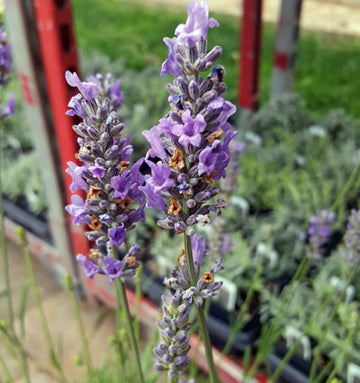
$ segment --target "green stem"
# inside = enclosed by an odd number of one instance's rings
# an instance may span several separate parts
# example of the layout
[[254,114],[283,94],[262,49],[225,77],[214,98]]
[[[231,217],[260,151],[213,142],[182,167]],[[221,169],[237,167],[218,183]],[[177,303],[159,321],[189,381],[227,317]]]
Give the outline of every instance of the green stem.
[[360,167],[360,162],[358,162],[356,166],[354,168],[351,174],[343,188],[341,193],[339,194],[334,203],[331,207],[331,211],[335,211],[335,209],[346,195],[351,188],[352,188],[354,180],[357,180],[357,172],[359,171]]
[[[26,381],[26,383],[31,383],[27,361],[27,356],[24,348],[22,344],[19,340],[16,334],[16,333],[11,334],[6,328],[2,328],[2,332],[5,337],[5,341],[1,344],[5,344],[6,347],[8,352],[12,354],[12,356],[20,360],[21,368]],[[19,352],[20,356],[16,353],[16,350],[20,351]]]
[[29,251],[27,245],[26,234],[24,228],[18,226],[18,234],[21,246],[22,246],[25,260],[27,267],[28,272],[37,308],[40,314],[41,322],[43,330],[50,353],[50,357],[53,365],[58,371],[62,382],[67,383],[67,380],[65,376],[60,363],[57,357],[54,346],[52,341],[50,332],[49,328],[42,303],[38,285],[36,281],[34,270],[31,259]]
[[89,346],[83,322],[79,308],[77,299],[75,293],[73,284],[71,276],[67,273],[65,276],[65,283],[70,295],[76,320],[77,320],[80,336],[82,344],[82,350],[84,357],[86,366],[87,366],[89,377],[91,377],[93,370],[90,352]]
[[252,280],[243,304],[233,326],[232,326],[230,335],[228,339],[222,352],[222,355],[226,355],[229,351],[234,342],[237,334],[242,328],[246,321],[245,320],[244,316],[248,309],[248,307],[253,297],[255,290],[256,283],[261,273],[264,256],[261,257],[256,269],[255,274]]
[[[218,381],[217,374],[213,358],[210,338],[209,335],[203,306],[199,306],[195,305],[197,314],[198,321],[200,329],[200,333],[204,344],[209,372],[210,380],[211,383],[217,383]],[[196,286],[197,282],[196,279],[196,275],[193,258],[192,251],[190,235],[184,234],[184,242],[187,265],[191,286]]]
[[291,348],[289,349],[284,357],[281,361],[280,365],[278,367],[269,379],[269,383],[276,382],[283,370],[286,364],[289,360],[293,354],[296,350],[298,346],[301,341],[301,338],[298,338],[293,344]]
[[0,353],[0,365],[1,365],[7,380],[8,383],[9,381],[9,383],[14,381],[6,364],[4,360],[1,355]]
[[[12,333],[14,333],[14,313],[13,309],[11,287],[10,278],[8,257],[6,244],[5,229],[4,214],[3,207],[2,190],[3,192],[2,186],[2,182],[1,165],[0,167],[0,209],[1,231],[0,237],[1,243],[1,247],[3,266],[3,271],[6,290],[7,307],[8,315],[8,320]],[[0,152],[0,164],[2,163],[2,159],[3,155],[2,147],[1,145]],[[2,141],[2,134],[1,135],[0,144]],[[2,133],[1,129],[0,132]]]
[[[320,373],[316,378],[315,383],[321,383],[319,382],[323,381],[324,376],[328,373],[330,369],[332,364],[333,364],[333,360],[331,359],[330,359],[325,366],[321,371]],[[310,383],[313,381],[309,379],[309,381]]]
[[115,282],[116,288],[116,293],[121,304],[123,310],[125,314],[125,324],[127,328],[127,332],[129,337],[130,343],[134,352],[138,371],[141,383],[145,382],[141,364],[140,356],[136,339],[134,331],[132,324],[132,320],[127,299],[126,294],[125,287],[123,281],[118,277]]
[[120,360],[119,369],[119,376],[124,377],[125,356],[122,345],[120,337],[120,333],[122,329],[122,319],[121,304],[120,297],[116,288],[116,322],[117,326],[116,343],[116,349]]
[[291,280],[290,285],[297,280],[301,280],[307,272],[311,262],[310,263],[310,259],[306,256],[304,256],[301,261],[300,264]]
[[139,340],[140,334],[140,303],[142,292],[141,284],[143,272],[143,268],[141,263],[138,268],[134,277],[135,289],[135,297],[136,297],[134,306],[135,314],[134,325],[135,329],[135,333],[137,341]]

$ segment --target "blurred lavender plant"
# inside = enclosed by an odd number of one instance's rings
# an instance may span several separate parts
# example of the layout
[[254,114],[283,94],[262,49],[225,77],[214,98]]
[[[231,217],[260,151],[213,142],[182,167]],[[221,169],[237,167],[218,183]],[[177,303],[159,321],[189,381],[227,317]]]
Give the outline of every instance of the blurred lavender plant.
[[[218,195],[219,189],[213,186],[220,178],[226,178],[225,170],[230,160],[229,144],[236,134],[227,120],[237,108],[221,96],[226,89],[224,82],[225,70],[221,65],[214,65],[222,52],[221,46],[216,46],[207,53],[207,37],[208,29],[219,25],[215,19],[209,17],[209,10],[207,0],[188,2],[188,18],[186,24],[180,24],[176,29],[174,38],[163,39],[169,50],[168,59],[163,63],[161,75],[170,73],[176,77],[173,83],[166,86],[170,95],[168,99],[171,110],[159,123],[150,130],[143,133],[151,147],[146,156],[146,162],[151,170],[151,175],[146,176],[146,185],[142,188],[147,198],[147,207],[158,209],[165,214],[165,218],[157,222],[159,226],[166,229],[174,229],[177,234],[184,234],[184,250],[178,258],[177,267],[173,270],[171,278],[165,280],[165,284],[176,289],[175,294],[185,302],[194,302],[197,309],[198,318],[206,350],[211,382],[216,382],[217,378],[211,352],[211,348],[202,305],[204,299],[209,298],[221,287],[221,282],[214,284],[214,273],[222,267],[221,258],[216,260],[212,268],[203,274],[200,273],[200,263],[204,255],[206,239],[197,237],[193,227],[198,223],[205,225],[210,222],[209,212],[220,213],[225,204],[224,199],[212,200]],[[163,370],[169,368],[158,355],[155,347],[155,369],[160,365]],[[200,72],[211,71],[206,77],[202,77]],[[149,158],[154,158],[156,162],[152,162]],[[171,377],[175,373],[171,369]]]
[[344,242],[346,249],[346,257],[345,259],[354,264],[360,264],[360,211],[353,209],[348,219],[347,229],[344,238]]
[[[0,88],[4,88],[10,80],[10,76],[12,61],[11,50],[11,46],[7,42],[7,33],[0,24]],[[8,99],[2,108],[0,108],[0,118],[3,118],[7,116],[13,115],[15,111],[15,98],[13,93],[11,93]]]
[[[98,247],[90,250],[90,260],[80,253],[77,257],[78,261],[82,263],[84,271],[89,278],[93,278],[95,274],[106,274],[112,282],[120,276],[134,275],[139,264],[135,256],[140,246],[132,245],[122,261],[114,259],[113,246],[121,246],[126,236],[126,231],[132,229],[137,221],[144,221],[145,217],[144,212],[145,200],[139,188],[143,183],[143,177],[139,169],[143,161],[141,160],[130,166],[130,156],[133,150],[128,138],[122,137],[124,127],[116,113],[122,102],[122,93],[119,88],[120,80],[111,83],[110,75],[103,79],[101,75],[91,77],[89,82],[81,82],[76,73],[66,72],[66,79],[69,85],[78,88],[80,92],[70,100],[68,115],[72,116],[76,115],[83,119],[81,123],[72,127],[79,136],[78,141],[80,147],[76,158],[85,164],[81,166],[69,161],[67,172],[72,176],[73,182],[70,187],[71,191],[75,192],[79,189],[87,193],[85,201],[79,194],[72,195],[72,204],[66,206],[66,210],[73,216],[75,224],[87,224],[91,230],[85,233],[88,239],[95,242]],[[107,247],[107,256],[103,256],[99,249],[102,245]]]
[[318,260],[322,259],[323,255],[323,250],[322,246],[326,243],[330,235],[330,226],[334,221],[336,217],[336,213],[327,210],[317,211],[316,215],[311,216],[309,221],[310,225],[308,229],[309,243],[305,248],[306,252],[308,258]]
[[232,192],[236,190],[238,185],[237,184],[237,176],[239,172],[240,165],[239,160],[240,156],[244,153],[244,149],[245,145],[243,142],[236,140],[232,140],[229,146],[230,152],[230,161],[227,168],[227,177],[221,180],[220,185],[221,191],[226,192]]

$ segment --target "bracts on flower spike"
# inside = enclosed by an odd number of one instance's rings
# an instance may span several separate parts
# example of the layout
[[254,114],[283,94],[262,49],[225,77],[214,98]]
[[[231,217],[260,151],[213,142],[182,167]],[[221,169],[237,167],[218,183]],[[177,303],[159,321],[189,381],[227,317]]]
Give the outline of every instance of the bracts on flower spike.
[[[139,252],[139,246],[133,245],[122,260],[113,259],[116,255],[112,252],[113,246],[121,246],[125,239],[127,230],[132,229],[137,221],[145,220],[144,210],[145,202],[143,194],[138,188],[145,182],[139,169],[143,161],[130,165],[130,156],[133,150],[128,139],[122,136],[124,127],[116,113],[122,101],[122,93],[119,88],[119,80],[111,85],[109,75],[105,81],[100,75],[90,78],[90,82],[81,82],[76,73],[66,72],[66,79],[69,85],[79,88],[80,93],[70,99],[68,115],[72,116],[76,115],[82,118],[82,122],[72,127],[79,136],[78,140],[79,148],[76,158],[84,164],[80,166],[73,162],[69,162],[67,171],[71,176],[73,181],[69,189],[74,193],[79,189],[86,193],[86,199],[77,194],[72,195],[72,203],[65,208],[74,218],[74,224],[86,224],[90,230],[85,233],[88,239],[95,242],[96,248],[91,250],[88,258],[81,254],[76,258],[83,264],[84,272],[89,278],[93,278],[95,274],[106,274],[112,282],[120,276],[133,275],[138,265],[135,255]],[[104,257],[100,251],[101,246],[107,249],[107,256]]]
[[154,368],[159,371],[168,371],[169,378],[182,378],[188,366],[188,359],[187,354],[190,348],[188,333],[191,327],[189,320],[189,312],[190,308],[188,303],[182,300],[182,294],[179,289],[173,294],[168,290],[162,297],[162,305],[163,315],[162,320],[157,322],[160,335],[160,340],[154,350]]
[[214,261],[211,269],[203,272],[200,270],[201,262],[206,253],[205,244],[205,237],[199,237],[195,234],[192,234],[191,240],[195,273],[196,285],[192,287],[186,262],[185,252],[183,249],[181,254],[178,255],[176,268],[172,270],[170,278],[165,278],[164,283],[168,287],[181,290],[182,299],[190,304],[193,302],[198,306],[202,306],[205,299],[213,297],[222,286],[222,281],[216,282],[215,279],[215,275],[218,271],[223,269],[222,260],[221,258]]

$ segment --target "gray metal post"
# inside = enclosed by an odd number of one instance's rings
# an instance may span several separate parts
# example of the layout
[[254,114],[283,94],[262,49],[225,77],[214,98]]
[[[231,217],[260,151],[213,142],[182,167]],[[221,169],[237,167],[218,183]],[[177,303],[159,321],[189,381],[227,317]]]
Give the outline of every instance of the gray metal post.
[[298,41],[300,26],[299,26],[302,4],[302,0],[282,0],[279,21],[277,30],[272,78],[270,98],[272,98],[277,95],[290,91],[292,88],[298,45]]

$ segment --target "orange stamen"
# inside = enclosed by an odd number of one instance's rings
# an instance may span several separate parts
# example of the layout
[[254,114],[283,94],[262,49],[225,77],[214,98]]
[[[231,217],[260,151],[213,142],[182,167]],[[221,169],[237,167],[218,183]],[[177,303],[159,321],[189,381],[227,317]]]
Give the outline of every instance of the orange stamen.
[[213,282],[214,281],[214,277],[212,273],[210,272],[205,272],[204,275],[203,279],[204,283],[208,284]]
[[211,134],[207,137],[208,142],[211,144],[213,143],[215,139],[220,139],[222,137],[223,131],[220,127],[213,133]]
[[87,195],[87,199],[92,199],[101,194],[102,189],[98,187],[92,186],[91,185],[89,191]]
[[168,210],[168,214],[172,214],[176,216],[182,211],[182,207],[181,206],[177,204],[177,200],[173,198],[170,198],[170,202],[171,204]]
[[92,218],[91,222],[89,226],[92,230],[100,230],[102,226],[102,224],[99,219],[95,216],[92,216]]
[[184,168],[185,164],[183,159],[184,157],[183,153],[180,149],[176,148],[175,149],[173,156],[170,159],[168,164],[169,168],[177,168],[181,169]]
[[213,177],[217,172],[218,171],[214,169],[211,173],[210,175],[206,175],[204,178],[205,183],[210,184],[218,182],[214,180]]

